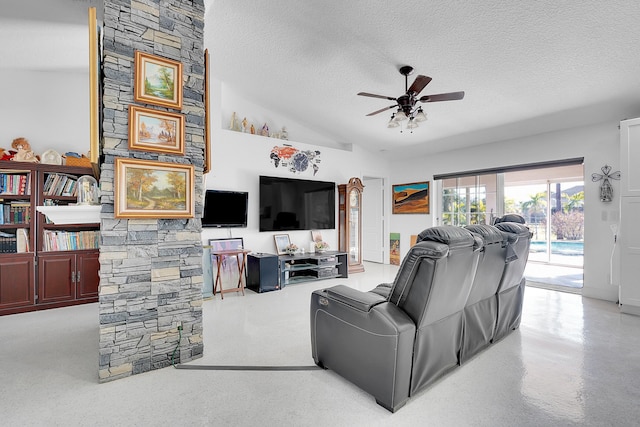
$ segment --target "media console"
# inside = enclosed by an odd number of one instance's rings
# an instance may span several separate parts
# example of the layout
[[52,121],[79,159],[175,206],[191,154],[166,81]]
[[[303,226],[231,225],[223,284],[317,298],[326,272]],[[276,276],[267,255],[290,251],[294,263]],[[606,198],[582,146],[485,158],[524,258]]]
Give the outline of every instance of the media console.
[[282,255],[278,256],[280,287],[282,288],[288,285],[309,281],[336,278],[348,278],[348,262],[346,253],[337,251],[327,251],[322,253],[314,253],[290,255]]

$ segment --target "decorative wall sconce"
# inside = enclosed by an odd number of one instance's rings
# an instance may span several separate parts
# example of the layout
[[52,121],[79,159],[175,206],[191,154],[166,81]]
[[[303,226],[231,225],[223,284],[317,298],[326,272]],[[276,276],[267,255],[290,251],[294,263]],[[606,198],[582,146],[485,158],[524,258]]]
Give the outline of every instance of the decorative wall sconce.
[[600,200],[603,202],[611,202],[613,197],[613,189],[610,183],[609,179],[620,180],[621,176],[620,171],[612,172],[611,174],[611,166],[605,165],[601,168],[602,174],[596,173],[592,174],[592,182],[602,181],[600,188]]

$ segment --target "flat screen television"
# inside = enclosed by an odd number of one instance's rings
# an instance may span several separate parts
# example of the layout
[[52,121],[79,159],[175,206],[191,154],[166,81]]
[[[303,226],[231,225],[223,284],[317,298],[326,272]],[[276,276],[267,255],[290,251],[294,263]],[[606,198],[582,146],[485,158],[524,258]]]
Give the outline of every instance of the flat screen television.
[[205,194],[204,207],[204,211],[202,219],[202,227],[216,227],[220,228],[233,227],[247,227],[248,193],[244,192],[231,191],[207,190]]
[[260,176],[259,187],[259,206],[260,212],[259,231],[267,231],[335,229],[335,182],[328,182],[278,177]]

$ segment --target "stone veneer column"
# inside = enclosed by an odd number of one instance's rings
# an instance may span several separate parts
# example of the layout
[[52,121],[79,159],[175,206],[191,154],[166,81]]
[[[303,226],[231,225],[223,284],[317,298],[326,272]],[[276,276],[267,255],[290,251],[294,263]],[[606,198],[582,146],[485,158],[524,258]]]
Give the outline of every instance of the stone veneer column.
[[[99,359],[99,380],[104,382],[168,366],[173,362],[185,362],[202,356],[202,263],[201,226],[204,148],[204,5],[202,0],[104,0],[103,53],[103,128],[101,178],[102,203],[99,306],[100,330]],[[137,50],[180,61],[183,65],[183,107],[181,112],[186,118],[185,156],[167,155],[128,150],[128,106],[133,104],[134,54]],[[195,218],[187,220],[114,219],[114,163],[116,157],[156,160],[195,165]],[[178,326],[181,322],[183,329],[180,343]],[[163,111],[162,107],[148,106]]]

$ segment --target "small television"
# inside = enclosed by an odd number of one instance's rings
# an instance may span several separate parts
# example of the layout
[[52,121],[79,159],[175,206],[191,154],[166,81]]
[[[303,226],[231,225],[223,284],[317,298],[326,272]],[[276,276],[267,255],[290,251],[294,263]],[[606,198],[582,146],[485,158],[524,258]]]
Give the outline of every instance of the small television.
[[259,231],[268,231],[335,229],[335,182],[329,182],[279,177],[260,176],[259,187],[259,206],[260,212]]
[[220,228],[233,227],[247,227],[248,193],[246,192],[212,190],[207,190],[205,194],[204,207],[204,211],[202,219],[202,227],[216,227]]

